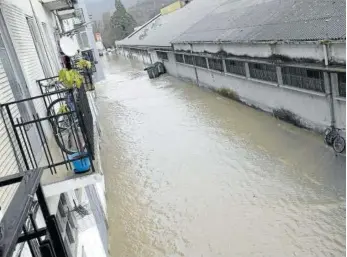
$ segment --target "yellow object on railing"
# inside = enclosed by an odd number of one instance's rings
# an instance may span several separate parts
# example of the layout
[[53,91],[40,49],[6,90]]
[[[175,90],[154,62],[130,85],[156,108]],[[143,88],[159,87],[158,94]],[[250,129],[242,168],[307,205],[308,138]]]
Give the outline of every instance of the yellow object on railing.
[[160,10],[161,15],[163,15],[168,14],[177,10],[183,7],[183,3],[181,1],[177,1],[165,7]]

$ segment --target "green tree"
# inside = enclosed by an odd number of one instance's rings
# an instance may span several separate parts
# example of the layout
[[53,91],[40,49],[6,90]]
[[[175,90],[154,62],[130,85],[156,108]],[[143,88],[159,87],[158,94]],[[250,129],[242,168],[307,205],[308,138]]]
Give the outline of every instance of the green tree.
[[111,27],[113,30],[114,35],[116,40],[121,40],[123,39],[133,32],[135,27],[136,27],[136,22],[134,18],[127,12],[121,1],[122,0],[115,0],[115,5],[116,9],[111,18]]

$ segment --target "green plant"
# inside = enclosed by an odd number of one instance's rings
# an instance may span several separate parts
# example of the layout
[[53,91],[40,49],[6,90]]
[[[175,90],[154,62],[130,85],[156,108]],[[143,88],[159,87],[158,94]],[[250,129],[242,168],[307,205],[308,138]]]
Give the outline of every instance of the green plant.
[[91,62],[84,59],[80,59],[76,64],[76,66],[80,69],[90,69],[92,65],[91,66]]
[[83,78],[78,71],[73,69],[69,70],[65,69],[60,70],[59,73],[59,81],[67,88],[72,88],[75,86],[78,88],[80,88],[83,82]]
[[66,113],[69,112],[69,109],[67,105],[65,104],[64,104],[60,106],[58,112],[58,114]]

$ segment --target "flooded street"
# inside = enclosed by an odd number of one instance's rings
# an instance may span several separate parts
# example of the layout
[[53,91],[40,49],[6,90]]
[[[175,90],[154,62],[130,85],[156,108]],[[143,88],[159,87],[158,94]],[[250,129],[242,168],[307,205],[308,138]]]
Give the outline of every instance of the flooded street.
[[265,113],[253,109],[167,75],[154,80],[149,80],[141,65],[112,55],[103,58],[107,79],[97,87],[97,100],[102,131],[102,158],[106,184],[111,257],[170,257],[183,256],[187,257],[242,256],[345,256],[345,181],[345,157],[336,157],[331,149],[325,146],[321,137],[277,120]]

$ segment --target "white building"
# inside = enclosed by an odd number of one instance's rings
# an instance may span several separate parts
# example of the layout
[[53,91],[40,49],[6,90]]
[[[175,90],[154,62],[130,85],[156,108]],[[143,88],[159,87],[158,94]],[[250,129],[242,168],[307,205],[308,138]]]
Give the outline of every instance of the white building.
[[266,111],[297,125],[320,131],[330,126],[334,126],[345,131],[346,126],[345,69],[346,61],[345,24],[345,14],[346,2],[342,0],[335,1],[295,0],[282,1],[278,0],[244,0],[238,1],[228,0],[209,1],[208,0],[193,1],[183,8],[169,14],[160,16],[145,25],[127,38],[116,43],[122,54],[137,58],[148,64],[160,60],[164,62],[167,72],[172,75],[226,94],[246,104]]
[[[82,160],[89,159],[92,164],[90,171],[82,175],[75,174],[68,155],[60,149],[49,119],[47,107],[51,100],[61,97],[53,88],[48,89],[42,84],[58,80],[56,78],[48,79],[57,75],[62,66],[58,42],[61,35],[73,35],[82,50],[86,45],[94,52],[95,60],[99,58],[97,53],[91,27],[83,17],[88,17],[83,0],[0,0],[0,102],[1,106],[0,129],[0,213],[2,232],[0,239],[0,251],[2,256],[107,256],[107,223],[105,195],[102,168],[99,156],[99,134],[97,124],[97,111],[94,104],[94,92],[88,92],[83,95],[85,99],[80,97],[80,104],[85,106],[89,119],[88,127],[84,124],[87,120],[79,118],[74,123],[85,143],[85,148],[93,152],[93,161],[89,155]],[[101,79],[103,75],[102,69],[97,63],[95,79]],[[32,214],[34,223],[27,216],[28,212]],[[45,196],[40,198],[40,192]],[[50,96],[41,96],[46,93]],[[71,30],[66,33],[69,26]],[[37,80],[42,80],[40,85]],[[36,176],[37,180],[32,179]]]

